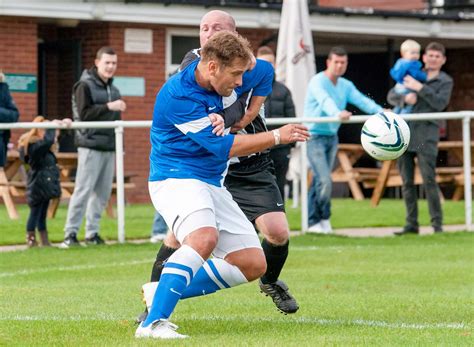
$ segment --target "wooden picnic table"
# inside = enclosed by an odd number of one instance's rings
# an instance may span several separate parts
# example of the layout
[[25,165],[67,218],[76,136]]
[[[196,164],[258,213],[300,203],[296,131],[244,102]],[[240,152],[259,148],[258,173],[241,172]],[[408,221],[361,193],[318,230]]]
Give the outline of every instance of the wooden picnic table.
[[[3,171],[0,169],[0,195],[3,199],[10,219],[18,219],[18,214],[12,197],[17,196],[24,196],[26,188],[26,172],[23,167],[18,150],[9,150],[7,156],[7,164]],[[60,170],[60,175],[62,195],[61,198],[70,198],[74,190],[75,183],[72,179],[72,173],[77,167],[77,153],[73,152],[56,152],[57,163]],[[52,199],[48,211],[48,218],[54,218],[60,201],[60,199]],[[135,176],[134,174],[125,174],[124,189],[131,189],[135,187],[135,184],[131,182],[131,178]],[[109,217],[115,217],[115,214],[112,203],[112,199],[109,199],[106,210]],[[112,188],[114,193],[116,189],[115,181]]]
[[[394,161],[383,161],[380,167],[356,167],[355,165],[365,152],[363,148],[360,144],[346,144],[342,143],[338,145],[337,159],[339,164],[331,174],[333,182],[338,182],[347,183],[352,195],[355,200],[364,200],[362,188],[373,188],[371,199],[372,206],[377,206],[384,192],[386,187],[393,187],[402,186],[402,180]],[[462,198],[463,192],[464,177],[462,165],[452,167],[436,167],[437,183],[450,183],[454,184],[455,188],[453,199],[458,200]],[[462,141],[439,141],[439,151],[448,151],[448,154],[453,156],[461,162],[463,161],[463,145]],[[415,172],[415,184],[422,184],[421,173],[416,165]],[[474,140],[471,144],[471,148],[474,148]],[[474,167],[472,163],[470,167]]]
[[[402,186],[402,181],[398,172],[395,168],[395,161],[385,161],[383,164],[374,187],[373,193],[371,199],[371,205],[375,207],[379,203],[384,191],[387,186]],[[457,166],[453,167],[436,167],[436,179],[438,183],[454,183],[455,187],[455,191],[453,195],[453,200],[458,200],[462,198],[464,181],[464,172],[462,166]],[[441,151],[446,151],[455,157],[461,162],[463,162],[463,141],[439,141],[438,148]],[[423,180],[417,164],[415,170],[415,184],[421,184]],[[471,155],[471,175],[474,171],[474,159]],[[474,147],[474,140],[471,143],[471,154]]]

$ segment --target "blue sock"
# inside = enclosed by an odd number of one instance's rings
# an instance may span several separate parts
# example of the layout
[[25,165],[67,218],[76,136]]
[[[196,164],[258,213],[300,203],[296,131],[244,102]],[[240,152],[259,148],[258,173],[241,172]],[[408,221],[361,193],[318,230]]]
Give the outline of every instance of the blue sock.
[[184,245],[170,257],[163,269],[159,284],[154,296],[152,305],[147,318],[143,323],[144,328],[158,319],[168,319],[181,298],[184,291],[193,279],[194,275],[202,265],[204,261],[200,255],[191,247]]
[[233,287],[240,284],[247,282],[246,278],[239,269],[239,268],[226,262],[224,259],[214,258],[206,261],[196,274],[190,285],[186,288],[182,294],[181,299],[211,294],[219,290]]

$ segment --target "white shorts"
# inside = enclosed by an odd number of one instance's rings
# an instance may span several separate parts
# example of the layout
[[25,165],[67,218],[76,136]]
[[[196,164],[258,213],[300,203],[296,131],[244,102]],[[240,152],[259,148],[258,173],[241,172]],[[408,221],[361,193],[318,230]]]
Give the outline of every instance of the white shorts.
[[225,187],[217,187],[195,179],[169,179],[162,181],[149,182],[149,190],[152,201],[156,210],[162,215],[170,229],[181,244],[185,237],[198,228],[209,226],[216,228],[219,232],[219,238],[218,243],[213,253],[214,257],[223,258],[228,254],[246,248],[261,248],[260,242],[252,224],[248,220]]

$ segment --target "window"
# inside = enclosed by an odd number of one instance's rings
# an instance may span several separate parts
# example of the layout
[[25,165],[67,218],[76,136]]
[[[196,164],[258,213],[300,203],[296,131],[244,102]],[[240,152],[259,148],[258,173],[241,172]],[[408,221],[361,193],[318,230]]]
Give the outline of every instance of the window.
[[168,29],[166,36],[166,79],[177,70],[183,58],[187,52],[195,48],[200,48],[199,35],[199,29]]

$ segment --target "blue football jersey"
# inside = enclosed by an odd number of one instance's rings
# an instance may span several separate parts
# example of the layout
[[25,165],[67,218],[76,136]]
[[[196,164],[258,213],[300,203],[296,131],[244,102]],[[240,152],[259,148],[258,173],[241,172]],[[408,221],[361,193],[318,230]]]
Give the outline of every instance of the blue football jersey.
[[[218,136],[212,133],[212,126],[207,114],[220,112],[224,108],[221,96],[198,85],[194,75],[199,59],[188,65],[183,71],[171,77],[164,85],[157,95],[153,115],[153,120],[150,135],[151,142],[150,167],[149,181],[158,181],[170,178],[188,178],[197,179],[216,186],[221,186],[228,163],[230,149],[234,140],[234,135]],[[271,93],[273,74],[273,68],[269,63],[259,60],[255,68],[245,73],[243,77],[243,85],[234,91],[237,97],[252,89],[257,90],[258,95],[266,96]]]

